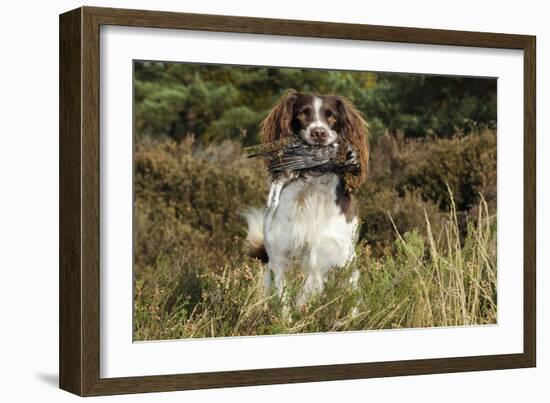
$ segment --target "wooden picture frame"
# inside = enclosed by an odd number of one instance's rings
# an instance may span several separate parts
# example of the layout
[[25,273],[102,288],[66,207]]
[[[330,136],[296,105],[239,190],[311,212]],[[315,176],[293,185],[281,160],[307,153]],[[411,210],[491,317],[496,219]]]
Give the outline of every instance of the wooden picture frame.
[[[84,396],[288,383],[472,371],[533,367],[536,362],[535,258],[536,238],[535,82],[536,41],[534,36],[366,25],[240,17],[86,7],[82,7],[60,15],[60,318],[60,388]],[[512,354],[333,365],[116,378],[100,378],[99,258],[100,232],[99,112],[100,30],[101,25],[111,25],[310,37],[493,48],[524,50],[524,227],[523,354]]]

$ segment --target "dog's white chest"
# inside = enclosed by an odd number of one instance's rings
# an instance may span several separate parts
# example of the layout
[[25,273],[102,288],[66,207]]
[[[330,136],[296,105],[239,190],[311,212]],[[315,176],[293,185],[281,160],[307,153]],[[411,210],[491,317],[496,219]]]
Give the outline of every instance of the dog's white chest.
[[305,271],[312,267],[320,267],[323,272],[335,266],[343,266],[353,255],[353,247],[357,222],[356,217],[348,222],[340,207],[337,203],[337,189],[339,182],[339,177],[331,172],[320,176],[309,176],[290,182],[281,190],[278,203],[267,211],[264,229],[266,248],[270,258],[285,260],[289,258],[296,258],[301,261]]

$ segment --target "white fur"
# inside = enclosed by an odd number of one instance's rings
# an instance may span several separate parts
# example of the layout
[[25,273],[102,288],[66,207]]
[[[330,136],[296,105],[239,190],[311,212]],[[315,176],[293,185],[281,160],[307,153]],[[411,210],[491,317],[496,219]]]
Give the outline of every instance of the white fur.
[[262,245],[264,241],[263,228],[265,211],[262,209],[252,209],[252,208],[243,212],[242,214],[245,218],[247,222],[248,227],[247,236],[246,240],[252,248],[256,248]]
[[[311,294],[322,291],[324,282],[330,269],[343,266],[354,257],[354,244],[358,221],[354,217],[349,223],[336,202],[336,190],[340,179],[334,173],[327,173],[320,176],[304,176],[284,185],[281,191],[275,190],[280,196],[277,204],[273,204],[265,210],[259,210],[247,216],[249,231],[248,239],[258,242],[258,223],[263,215],[263,241],[269,258],[268,267],[264,274],[264,285],[267,291],[271,286],[273,273],[276,288],[282,297],[284,290],[284,274],[292,260],[298,261],[300,267],[307,275],[303,291],[297,302],[301,306]],[[275,182],[272,186],[279,185]]]

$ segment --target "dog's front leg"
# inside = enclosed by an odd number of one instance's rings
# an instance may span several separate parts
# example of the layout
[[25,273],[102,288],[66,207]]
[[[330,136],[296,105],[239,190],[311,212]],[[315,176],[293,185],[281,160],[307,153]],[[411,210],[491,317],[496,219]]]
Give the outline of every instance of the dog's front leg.
[[[282,300],[284,293],[285,289],[285,285],[284,274],[286,270],[286,264],[283,262],[273,260],[275,259],[270,259],[268,266],[268,275],[264,274],[264,286],[267,282],[271,287],[271,273],[273,273],[274,279],[274,284],[278,295]],[[269,274],[269,280],[267,278]]]
[[272,273],[271,269],[267,266],[264,266],[263,271],[263,286],[264,296],[267,297],[271,294],[272,282]]
[[[273,283],[274,283],[275,290],[281,302],[283,311],[283,317],[290,321],[290,309],[288,301],[287,294],[285,278],[285,271],[286,271],[288,262],[284,261],[279,261],[269,260],[267,274],[264,271],[264,284],[268,281],[271,286],[271,274],[273,274],[274,279]],[[266,279],[269,275],[269,280]]]
[[313,272],[308,274],[302,291],[297,300],[297,307],[302,308],[306,304],[310,297],[323,291],[324,284],[324,280],[322,276],[318,273]]

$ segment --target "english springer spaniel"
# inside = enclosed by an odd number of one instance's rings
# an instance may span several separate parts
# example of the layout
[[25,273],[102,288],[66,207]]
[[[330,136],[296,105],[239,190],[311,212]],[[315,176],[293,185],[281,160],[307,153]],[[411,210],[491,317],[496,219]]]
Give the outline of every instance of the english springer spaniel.
[[[306,146],[321,153],[326,147],[347,147],[346,166],[356,168],[345,171],[330,164],[318,166],[314,164],[297,165],[292,158],[290,163],[282,166],[293,167],[283,175],[275,172],[273,159],[267,164],[271,175],[271,186],[266,209],[250,209],[245,215],[248,223],[248,235],[249,255],[263,259],[268,264],[263,276],[264,287],[269,292],[273,281],[280,296],[284,297],[284,274],[292,260],[296,260],[307,277],[296,306],[302,306],[312,294],[322,291],[326,277],[331,268],[343,267],[353,258],[358,220],[351,193],[366,179],[368,162],[367,124],[355,107],[344,97],[329,95],[314,95],[289,91],[280,99],[260,126],[262,143],[267,144],[279,141],[287,137],[294,136]],[[286,155],[279,153],[277,160],[284,159]],[[309,160],[319,159],[308,155]]]

